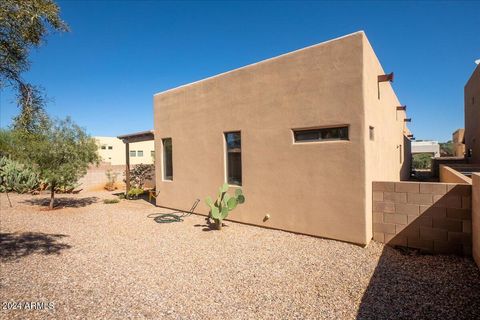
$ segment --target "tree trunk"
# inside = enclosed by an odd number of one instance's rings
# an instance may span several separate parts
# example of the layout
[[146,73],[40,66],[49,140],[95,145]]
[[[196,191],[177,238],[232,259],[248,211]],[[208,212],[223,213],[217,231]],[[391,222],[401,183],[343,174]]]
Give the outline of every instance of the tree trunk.
[[52,184],[51,189],[51,195],[49,207],[52,210],[54,207],[54,190],[55,188]]
[[222,220],[214,219],[215,223],[215,227],[217,230],[221,230],[222,228]]

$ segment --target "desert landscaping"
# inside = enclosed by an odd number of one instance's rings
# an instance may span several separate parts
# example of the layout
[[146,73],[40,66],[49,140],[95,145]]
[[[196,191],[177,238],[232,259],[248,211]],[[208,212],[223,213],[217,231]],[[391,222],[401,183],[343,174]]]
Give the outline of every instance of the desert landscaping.
[[212,230],[205,225],[205,217],[194,214],[177,223],[159,224],[146,216],[152,213],[170,212],[142,200],[105,204],[102,200],[116,198],[110,192],[58,195],[58,209],[46,211],[41,204],[48,203],[48,194],[32,195],[9,194],[14,208],[10,208],[5,194],[1,194],[1,281],[0,300],[4,302],[27,301],[54,303],[52,310],[2,310],[10,319],[40,319],[50,315],[59,318],[105,318],[114,319],[137,318],[196,319],[307,318],[333,319],[408,318],[467,318],[480,315],[480,273],[471,258],[437,255],[426,255],[398,250],[373,242],[366,248],[342,242],[267,229],[226,221],[222,231]]

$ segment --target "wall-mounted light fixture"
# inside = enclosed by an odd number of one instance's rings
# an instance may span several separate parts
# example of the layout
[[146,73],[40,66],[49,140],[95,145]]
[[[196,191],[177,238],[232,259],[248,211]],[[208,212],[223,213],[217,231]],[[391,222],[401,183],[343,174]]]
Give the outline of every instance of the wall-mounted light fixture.
[[391,73],[382,75],[378,75],[378,82],[385,82],[390,81],[388,82],[393,82],[394,78],[394,74],[392,71]]

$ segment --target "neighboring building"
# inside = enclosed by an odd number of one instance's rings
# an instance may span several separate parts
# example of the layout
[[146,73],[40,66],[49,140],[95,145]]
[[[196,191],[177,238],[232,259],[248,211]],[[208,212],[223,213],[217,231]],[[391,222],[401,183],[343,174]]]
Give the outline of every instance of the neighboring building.
[[209,209],[203,202],[206,196],[215,196],[219,186],[228,181],[233,189],[241,186],[247,201],[233,211],[229,219],[246,223],[362,244],[367,244],[372,238],[372,181],[397,181],[410,177],[410,141],[406,136],[406,114],[384,72],[365,34],[358,32],[340,38],[302,49],[154,95],[154,116],[156,155],[156,186],[160,192],[157,198],[157,205],[186,210],[196,198],[203,199],[198,211],[206,215]]
[[476,68],[464,88],[465,108],[465,151],[468,163],[480,163],[480,65],[477,64]]
[[423,140],[419,140],[417,141],[412,141],[411,144],[411,151],[412,155],[415,154],[424,153],[428,153],[432,155],[432,157],[440,157],[440,146],[438,142],[439,141]]
[[452,139],[454,152],[454,156],[457,157],[464,157],[465,151],[464,137],[465,129],[461,128],[463,129],[457,129],[452,135]]
[[[123,141],[115,137],[94,137],[97,141],[98,147],[98,151],[102,159],[102,162],[109,163],[112,165],[126,165],[126,160],[125,145]],[[133,165],[142,163],[145,164],[152,164],[154,159],[154,141],[143,141],[143,142],[130,143],[129,157],[130,155],[130,164]]]

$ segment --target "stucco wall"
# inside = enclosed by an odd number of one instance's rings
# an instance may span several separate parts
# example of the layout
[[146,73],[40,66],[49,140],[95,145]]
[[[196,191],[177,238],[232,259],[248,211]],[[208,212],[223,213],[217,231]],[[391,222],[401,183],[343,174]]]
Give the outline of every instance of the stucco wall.
[[472,255],[472,239],[471,186],[467,184],[461,184],[414,182],[373,182],[373,222],[374,240],[396,246],[401,246],[413,248],[432,253],[452,253],[464,255]]
[[471,184],[471,179],[460,172],[448,166],[444,165],[440,165],[439,173],[440,177],[440,182],[449,183],[464,183]]
[[475,172],[472,176],[472,224],[473,248],[472,253],[473,251],[473,257],[480,269],[480,174]]
[[[363,37],[363,59],[364,63],[363,72],[363,85],[365,109],[365,134],[366,166],[365,195],[366,199],[372,199],[372,182],[376,180],[391,181],[407,180],[410,174],[411,150],[410,140],[404,135],[408,129],[404,121],[407,112],[396,108],[401,105],[394,91],[390,82],[378,83],[377,76],[385,73],[367,38]],[[369,133],[370,127],[374,127],[374,139],[370,140]],[[367,202],[367,214],[371,212],[371,203]],[[372,237],[370,229],[367,236]],[[372,221],[369,216],[367,221]],[[370,222],[367,227],[372,226]]]
[[465,149],[465,144],[463,143],[465,135],[465,130],[463,129],[457,129],[452,135],[452,139],[454,152],[454,156],[457,157],[464,157]]
[[[365,244],[371,239],[371,213],[365,176],[365,141],[369,135],[365,125],[363,74],[364,34],[360,32],[342,38],[303,49],[155,95],[154,102],[157,186],[161,190],[156,204],[174,208],[187,209],[197,197],[202,200],[199,211],[207,215],[208,210],[203,200],[208,195],[213,196],[218,188],[225,180],[225,159],[224,132],[241,130],[242,147],[243,190],[247,200],[228,217],[234,220],[268,227]],[[303,143],[294,143],[292,129],[331,126],[348,124],[350,140]],[[162,138],[173,138],[173,181],[162,181]],[[385,160],[380,159],[385,176],[399,178],[399,167],[393,166],[390,171],[398,170],[395,174],[388,171],[389,154]],[[263,221],[267,213],[272,218]],[[376,79],[375,70],[369,75]]]
[[468,158],[469,163],[480,163],[480,65],[477,66],[467,83],[464,90],[465,104],[465,145],[466,151],[467,153],[469,148],[473,150],[472,157]]

